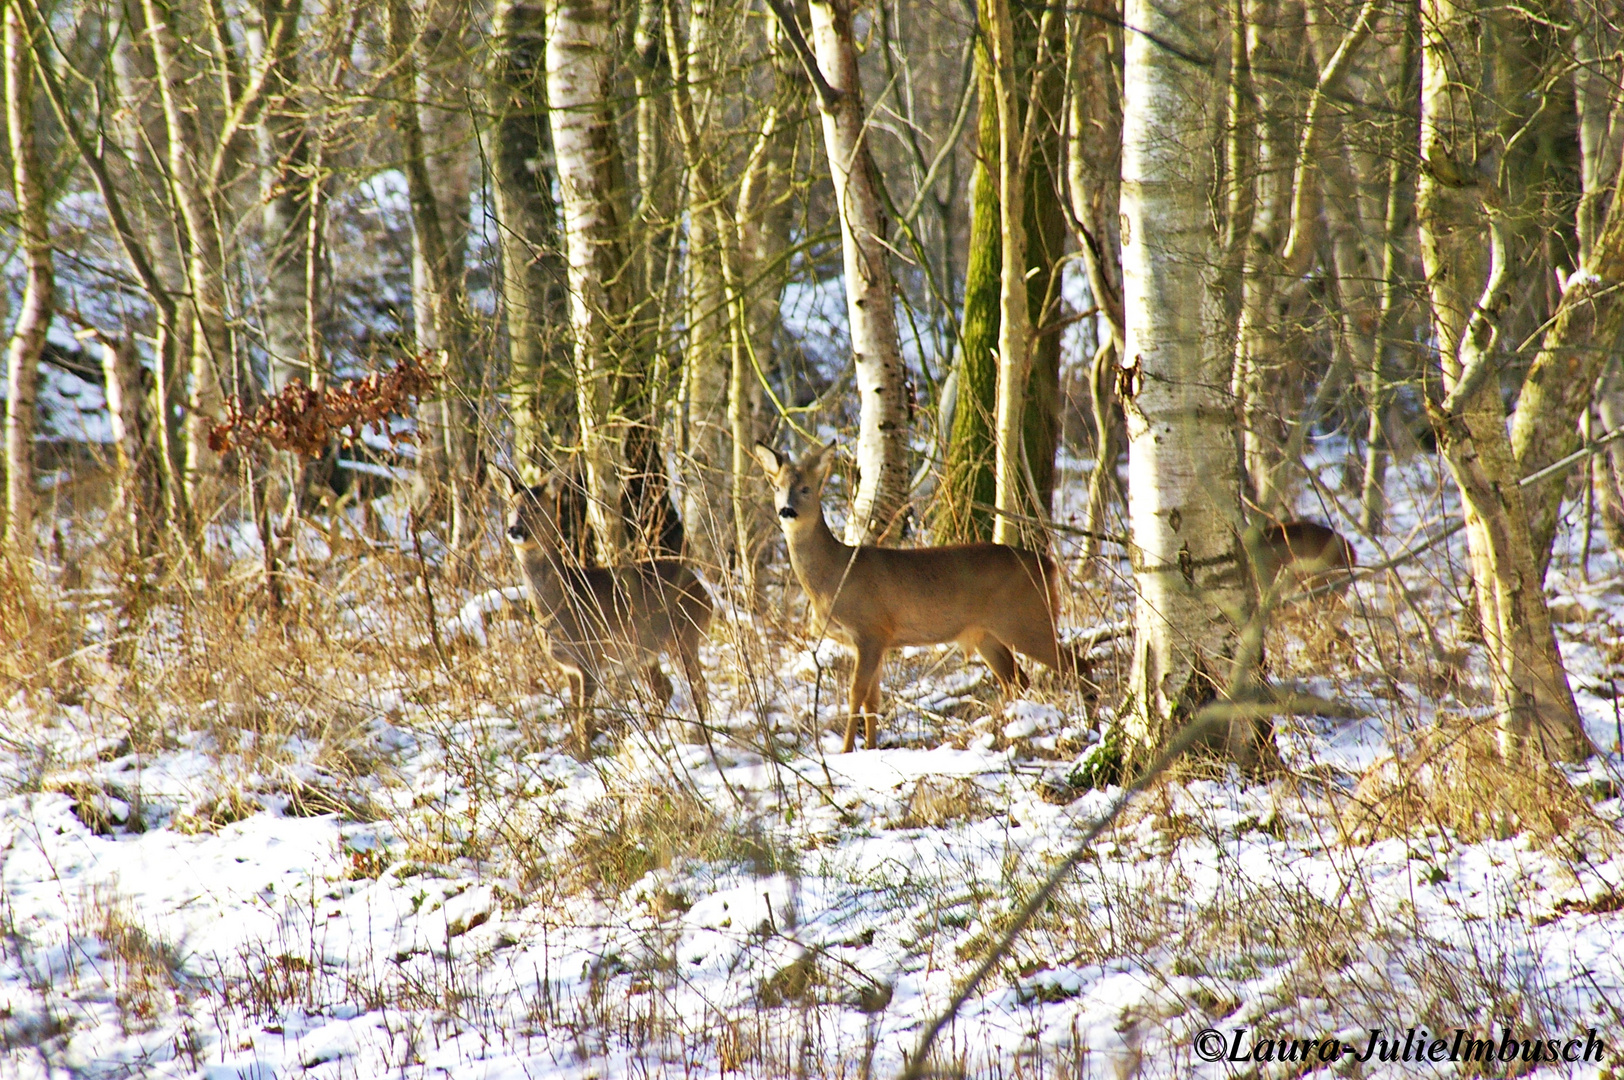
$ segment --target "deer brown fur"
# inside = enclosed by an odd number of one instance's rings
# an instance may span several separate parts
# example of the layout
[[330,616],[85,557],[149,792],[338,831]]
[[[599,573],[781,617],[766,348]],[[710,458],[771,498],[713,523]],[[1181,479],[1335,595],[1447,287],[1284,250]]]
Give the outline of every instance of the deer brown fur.
[[1347,540],[1330,527],[1312,521],[1295,520],[1264,525],[1256,567],[1258,584],[1267,591],[1282,573],[1288,574],[1290,582],[1299,587],[1313,587],[1334,583],[1330,591],[1340,593],[1345,591],[1358,564],[1357,555]]
[[590,710],[608,663],[637,670],[662,702],[669,704],[673,687],[660,668],[659,656],[663,653],[679,663],[688,682],[701,728],[708,723],[707,690],[697,651],[712,616],[712,604],[705,589],[685,561],[669,558],[646,559],[608,567],[582,567],[561,547],[557,474],[537,486],[526,486],[510,468],[498,466],[508,485],[507,539],[524,574],[527,592],[552,659],[569,677],[578,751],[585,755],[595,734]]
[[834,537],[823,517],[820,494],[833,462],[833,444],[817,449],[797,463],[758,443],[753,452],[772,483],[775,506],[795,574],[811,603],[819,632],[826,632],[854,648],[857,660],[851,683],[844,751],[853,750],[859,717],[866,718],[865,743],[876,746],[880,674],[886,652],[896,647],[956,643],[966,652],[978,652],[992,670],[1006,696],[1026,684],[1014,655],[1019,652],[1052,668],[1073,671],[1080,666],[1075,654],[1057,641],[1055,630],[1057,570],[1045,555],[991,543],[907,549],[844,545]]

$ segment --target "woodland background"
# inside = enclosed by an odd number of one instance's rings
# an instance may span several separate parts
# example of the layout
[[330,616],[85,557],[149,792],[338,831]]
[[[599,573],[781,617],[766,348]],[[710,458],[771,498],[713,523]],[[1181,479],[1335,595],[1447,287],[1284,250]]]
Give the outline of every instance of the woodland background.
[[[8,839],[84,832],[100,853],[76,870],[6,855],[1,1036],[50,1070],[103,1056],[194,1071],[273,1021],[399,1008],[434,1029],[448,993],[487,1011],[453,1016],[446,1055],[522,1029],[586,1070],[682,1059],[768,1074],[907,1061],[904,1043],[987,955],[1013,1009],[1043,1012],[1031,1058],[953,1050],[943,1068],[1088,1072],[1102,1038],[1140,1068],[1205,1011],[1339,1024],[1352,986],[1363,1021],[1432,1008],[1438,1025],[1597,1016],[1622,976],[1600,959],[1580,977],[1529,957],[1554,940],[1604,956],[1618,911],[1618,555],[1624,540],[1624,199],[1624,15],[1599,0],[1496,5],[1468,0],[1075,0],[1071,3],[794,0],[430,0],[329,7],[312,0],[5,0],[6,450],[0,593]],[[843,661],[812,638],[749,447],[758,439],[798,452],[837,436],[851,451],[825,503],[847,540],[909,545],[991,538],[1050,550],[1067,568],[1062,626],[1097,651],[1087,686],[1046,682],[1001,714],[977,673],[911,654],[900,659],[888,747],[865,765],[824,756]],[[615,702],[638,738],[604,742],[595,766],[560,755],[559,697],[522,622],[490,462],[568,477],[569,541],[583,563],[680,553],[698,567],[723,613],[707,651],[724,757],[694,758],[662,736],[664,703]],[[230,844],[260,866],[249,831],[329,828],[278,835],[339,852],[311,875],[344,895],[415,896],[402,928],[472,897],[383,1005],[356,994],[385,946],[356,939],[341,959],[290,945],[290,907],[259,937],[180,948],[178,902],[120,860],[145,845]],[[1117,822],[1119,785],[1137,776],[1158,803],[1122,825],[1112,869],[1167,897],[1166,911],[1083,938],[1040,912],[1023,944],[993,944],[1056,864],[1081,875],[1067,903],[1081,922],[1135,903],[1129,886],[1061,857],[1083,811]],[[1307,516],[1347,534],[1367,567],[1334,616],[1249,572],[1270,524]],[[746,996],[691,1011],[666,919],[722,926],[711,899],[768,880],[767,923],[728,963]],[[1480,901],[1446,894],[1438,910],[1382,892],[1399,872],[1448,894],[1451,879],[1491,882],[1493,947],[1471,936]],[[1234,842],[1264,861],[1289,913],[1196,863]],[[484,984],[517,944],[524,957],[592,955],[578,980]],[[936,876],[922,831],[971,845],[969,901]],[[1288,962],[1257,951],[1272,921],[1305,956],[1280,992],[1247,981]],[[907,885],[877,884],[863,844],[901,829]],[[842,962],[852,904],[875,912],[883,960]],[[423,1062],[421,1030],[389,1024],[378,1068]],[[1355,849],[1357,888],[1285,883],[1293,858],[1340,874]],[[199,1035],[172,1002],[210,999],[219,1035]],[[1381,937],[1387,961],[1357,973],[1336,958]],[[1217,758],[1162,771],[1196,729]],[[666,986],[665,1013],[604,992]],[[1422,970],[1494,955],[1447,987]],[[1156,988],[1124,1006],[1111,964]],[[51,997],[70,967],[83,1020]],[[532,897],[597,904],[575,921]],[[804,907],[802,936],[771,905]]]

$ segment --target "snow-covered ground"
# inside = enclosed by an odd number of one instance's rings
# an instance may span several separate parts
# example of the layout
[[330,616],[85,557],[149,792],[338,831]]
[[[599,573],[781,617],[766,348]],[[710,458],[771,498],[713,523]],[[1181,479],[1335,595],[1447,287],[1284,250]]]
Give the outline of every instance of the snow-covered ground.
[[[287,632],[253,614],[153,609],[133,675],[113,670],[99,646],[73,656],[78,681],[42,677],[3,706],[0,725],[0,1076],[412,1077],[891,1076],[1023,901],[1121,796],[1120,788],[1077,792],[1066,780],[1100,742],[1123,652],[1095,651],[1106,693],[1093,702],[1046,680],[995,718],[990,676],[942,650],[913,650],[888,665],[886,748],[840,756],[841,650],[799,637],[795,599],[760,617],[724,609],[705,653],[717,728],[714,748],[692,744],[625,688],[628,719],[586,764],[564,754],[559,688],[541,674],[523,622],[501,622],[503,571],[441,587],[447,658],[429,646],[411,561],[333,562],[312,612],[328,624]],[[1281,719],[1285,772],[1263,783],[1207,766],[1180,770],[1127,805],[940,1039],[937,1065],[979,1076],[1298,1075],[1308,1064],[1209,1061],[1213,1039],[1277,1056],[1276,1039],[1348,1044],[1332,1068],[1342,1075],[1391,1076],[1478,1066],[1359,1059],[1373,1039],[1478,1038],[1601,1039],[1607,1062],[1542,1063],[1539,1075],[1597,1075],[1624,1060],[1624,878],[1617,680],[1623,673],[1624,580],[1612,552],[1592,555],[1587,581],[1565,536],[1552,581],[1563,648],[1592,739],[1610,753],[1571,774],[1576,795],[1452,789],[1464,811],[1414,797],[1400,782],[1448,775],[1457,757],[1423,755],[1486,714],[1481,655],[1459,641],[1455,618],[1463,551],[1458,537],[1396,573],[1356,585],[1348,605],[1285,611],[1268,644],[1274,682],[1336,701],[1338,716]],[[1425,457],[1393,470],[1388,536],[1354,541],[1367,565],[1408,549],[1440,527],[1440,483]],[[1070,624],[1080,629],[1123,617],[1122,567],[1076,577]],[[75,594],[87,645],[113,636],[112,599],[89,588]],[[1304,495],[1300,511],[1346,529],[1331,487]],[[314,536],[303,547],[314,568],[330,553]]]

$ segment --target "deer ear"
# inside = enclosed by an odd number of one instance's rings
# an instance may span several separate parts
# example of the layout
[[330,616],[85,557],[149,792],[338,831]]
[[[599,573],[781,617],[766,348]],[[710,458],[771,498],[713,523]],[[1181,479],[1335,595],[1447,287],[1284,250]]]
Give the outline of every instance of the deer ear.
[[806,463],[814,474],[818,475],[820,483],[828,477],[836,458],[837,442],[832,439],[829,443],[812,452]]
[[507,495],[510,497],[525,489],[522,479],[514,468],[502,462],[492,461],[491,464],[503,479]]
[[773,449],[760,442],[756,442],[752,448],[752,452],[759,465],[769,474],[775,474],[782,468],[784,463],[782,457]]

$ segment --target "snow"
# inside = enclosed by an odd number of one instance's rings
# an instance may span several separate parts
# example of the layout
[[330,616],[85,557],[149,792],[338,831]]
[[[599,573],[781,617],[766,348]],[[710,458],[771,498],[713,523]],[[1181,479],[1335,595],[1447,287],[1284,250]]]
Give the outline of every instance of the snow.
[[[717,756],[656,722],[632,719],[589,764],[563,754],[560,690],[519,681],[463,695],[435,666],[310,674],[311,698],[176,700],[142,718],[20,690],[4,707],[0,767],[0,1075],[11,1077],[601,1077],[756,1075],[892,1074],[1022,901],[1120,796],[1116,788],[1045,802],[1039,781],[1067,773],[1100,738],[1101,714],[1043,680],[999,711],[984,669],[937,649],[890,659],[881,749],[838,754],[848,653],[834,642],[782,636],[775,617],[731,613],[706,647]],[[1565,847],[1517,833],[1471,841],[1434,825],[1368,840],[1338,832],[1357,779],[1395,762],[1432,724],[1482,710],[1480,653],[1432,657],[1414,614],[1383,579],[1359,584],[1345,609],[1284,613],[1269,656],[1276,682],[1347,705],[1352,716],[1283,718],[1279,742],[1291,772],[1265,781],[1197,769],[1131,802],[951,1026],[943,1049],[974,1075],[1038,1074],[1227,1076],[1235,1066],[1193,1056],[1202,1028],[1365,1042],[1369,1028],[1512,1026],[1562,1039],[1596,1026],[1615,1052],[1624,1044],[1624,859],[1620,825],[1616,642],[1624,621],[1616,557],[1595,554],[1587,581],[1570,543],[1560,549],[1550,588],[1588,731],[1613,753],[1571,774],[1598,793]],[[1357,539],[1362,561],[1405,549],[1437,530],[1437,475],[1422,458],[1392,470],[1393,526],[1381,545]],[[449,602],[466,656],[530,657],[529,634],[487,634],[486,618],[523,601],[518,588],[484,581]],[[371,648],[404,633],[390,602],[358,582],[345,586],[354,639]],[[1463,557],[1459,536],[1397,573],[1429,613],[1451,602],[1437,584]],[[922,784],[959,809],[923,826],[910,812]],[[327,720],[346,715],[353,775],[333,763]],[[252,710],[305,719],[283,734],[233,719]],[[629,878],[605,876],[591,853],[617,845]],[[1101,592],[1077,621],[1125,613]],[[1413,1064],[1371,1063],[1363,1076],[1411,1076]],[[141,721],[165,734],[140,745],[120,735]],[[1347,527],[1321,496],[1298,510]],[[1560,1065],[1535,1075],[1598,1075],[1599,1067]],[[252,555],[252,535],[219,534]]]

